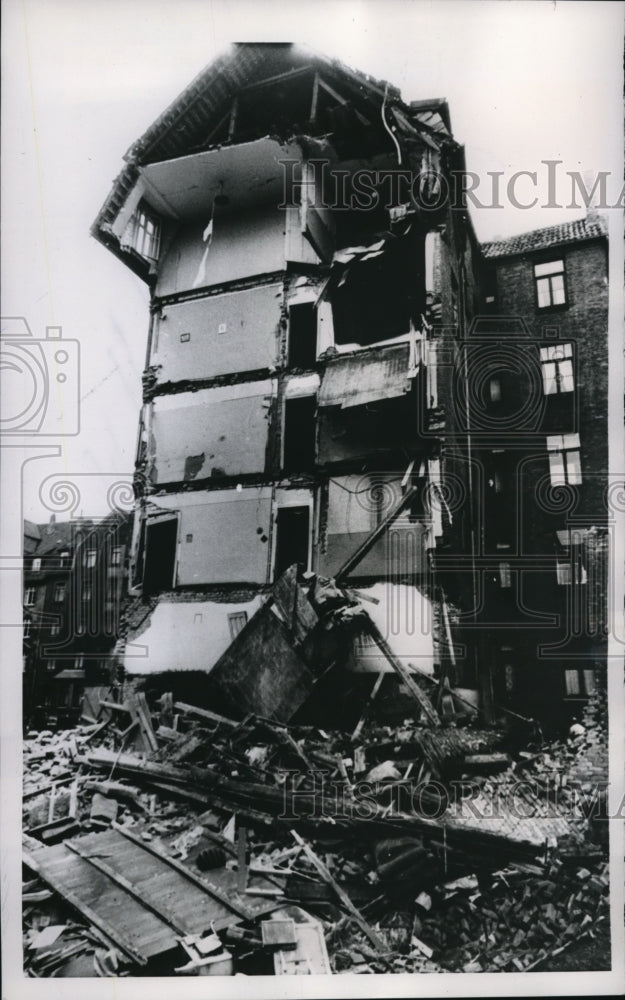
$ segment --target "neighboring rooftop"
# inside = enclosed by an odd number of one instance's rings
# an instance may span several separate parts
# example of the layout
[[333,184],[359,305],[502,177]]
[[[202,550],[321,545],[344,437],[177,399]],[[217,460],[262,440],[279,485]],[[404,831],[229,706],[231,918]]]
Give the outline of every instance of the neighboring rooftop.
[[607,225],[603,218],[595,214],[589,214],[585,218],[535,230],[500,240],[483,243],[481,249],[485,258],[493,258],[523,254],[566,244],[581,242],[607,236]]

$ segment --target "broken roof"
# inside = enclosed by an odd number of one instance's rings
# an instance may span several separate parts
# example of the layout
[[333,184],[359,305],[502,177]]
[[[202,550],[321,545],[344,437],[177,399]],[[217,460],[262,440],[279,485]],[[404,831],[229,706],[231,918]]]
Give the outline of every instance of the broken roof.
[[[445,100],[419,102],[412,108],[402,102],[400,91],[385,81],[378,80],[301,46],[290,43],[238,43],[218,57],[198,75],[134,143],[125,154],[126,165],[117,178],[92,228],[92,234],[145,279],[149,272],[148,265],[119,249],[119,235],[111,229],[123,210],[134,209],[141,194],[137,187],[140,171],[151,165],[199,153],[215,147],[226,147],[265,135],[289,137],[295,132],[304,142],[310,139],[306,133],[321,135],[334,134],[333,125],[318,119],[319,91],[339,113],[337,123],[350,116],[362,126],[363,134],[372,135],[375,121],[391,148],[380,114],[384,102],[388,100],[414,138],[419,136],[430,145],[449,141],[449,116]],[[274,125],[254,125],[253,136],[240,133],[241,103],[254,91],[267,86],[282,86],[281,107],[277,103]],[[311,92],[316,96],[293,115],[290,102],[301,81],[309,77],[317,82]]]
[[481,249],[484,257],[490,259],[527,253],[567,244],[607,237],[607,226],[605,221],[602,217],[595,215],[588,215],[583,219],[577,220],[535,230],[505,239],[481,244]]

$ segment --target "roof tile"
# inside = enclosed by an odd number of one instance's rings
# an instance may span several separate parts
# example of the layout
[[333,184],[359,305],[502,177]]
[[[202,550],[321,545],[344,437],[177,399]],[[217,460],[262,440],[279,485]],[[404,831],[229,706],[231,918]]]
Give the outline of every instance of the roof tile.
[[607,226],[605,221],[602,217],[595,215],[590,215],[585,218],[520,234],[503,240],[488,242],[481,245],[482,252],[485,258],[489,259],[526,253],[570,243],[575,243],[607,236]]

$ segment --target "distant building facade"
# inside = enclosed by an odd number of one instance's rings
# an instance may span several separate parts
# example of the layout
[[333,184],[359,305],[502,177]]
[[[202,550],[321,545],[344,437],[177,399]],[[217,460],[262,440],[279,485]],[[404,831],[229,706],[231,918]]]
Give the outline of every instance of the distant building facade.
[[131,526],[128,516],[114,514],[99,522],[83,520],[56,522],[53,515],[48,525],[24,524],[24,654],[23,697],[25,725],[46,720],[75,721],[83,712],[89,717],[89,701],[99,689],[110,687],[113,671],[113,650],[119,630],[120,611],[127,584],[127,557]]

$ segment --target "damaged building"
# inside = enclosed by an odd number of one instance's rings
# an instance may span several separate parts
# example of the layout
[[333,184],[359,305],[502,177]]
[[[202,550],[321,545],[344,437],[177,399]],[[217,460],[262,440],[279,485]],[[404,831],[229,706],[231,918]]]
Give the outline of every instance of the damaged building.
[[[478,302],[473,262],[478,250],[467,215],[394,201],[381,189],[371,211],[357,205],[357,184],[365,168],[384,177],[398,168],[444,172],[462,163],[462,149],[452,138],[447,104],[437,101],[405,105],[389,87],[289,45],[242,45],[202,74],[134,145],[94,228],[95,235],[151,286],[151,316],[136,476],[137,512],[133,545],[132,594],[152,600],[151,612],[128,637],[124,666],[129,673],[210,670],[257,610],[272,584],[292,565],[330,579],[411,491],[413,500],[344,578],[374,598],[379,624],[397,656],[432,674],[450,654],[429,556],[450,526],[440,496],[447,458],[442,445],[446,420],[436,359],[459,308],[471,316]],[[354,641],[350,659],[356,671],[386,670],[385,659],[365,636]],[[340,180],[349,209],[334,207],[330,196]]]
[[[536,713],[573,690],[574,680],[563,656],[540,697],[527,699],[523,675],[534,692],[547,611],[537,607],[526,614],[526,642],[514,650],[492,637],[518,625],[501,607],[503,589],[523,606],[516,580],[529,580],[532,559],[559,566],[571,551],[566,517],[551,517],[549,530],[530,515],[528,553],[516,552],[516,504],[501,504],[502,471],[493,471],[528,434],[518,415],[524,393],[537,393],[553,415],[556,393],[540,388],[540,365],[550,365],[549,329],[534,329],[521,350],[513,315],[527,313],[527,302],[512,291],[505,264],[525,260],[541,317],[564,308],[550,254],[535,240],[536,261],[494,244],[479,247],[467,212],[443,196],[464,166],[463,148],[453,137],[447,103],[439,99],[404,102],[396,88],[290,44],[240,44],[206,68],[129,149],[125,164],[93,227],[93,235],[150,286],[151,306],[135,479],[136,506],[123,663],[127,676],[186,675],[193,686],[203,673],[211,700],[229,687],[224,709],[239,703],[254,671],[251,665],[234,685],[231,643],[248,651],[237,662],[271,658],[274,682],[252,707],[271,716],[276,688],[300,689],[299,706],[333,663],[352,674],[343,691],[370,691],[372,674],[388,673],[405,690],[405,669],[428,675],[459,694],[450,711],[479,704],[489,720],[522,703]],[[301,580],[334,580],[357,590],[376,633],[357,625],[331,650],[302,657],[297,636],[276,638],[286,619],[269,597],[276,582],[295,565]],[[572,438],[564,415],[531,427],[546,472]],[[539,389],[508,371],[506,353],[524,357]],[[476,388],[476,373],[486,354],[491,366],[500,354],[503,367]],[[603,320],[594,310],[595,350],[605,351]],[[580,313],[570,340],[587,329]],[[386,682],[380,703],[398,692]],[[530,562],[512,568],[512,552]],[[489,328],[488,315],[510,315]]]
[[606,565],[610,520],[606,490],[607,244],[602,223],[593,219],[479,246],[466,211],[440,196],[465,164],[443,99],[403,102],[397,89],[291,45],[241,44],[206,68],[132,147],[92,232],[149,286],[151,306],[135,479],[136,505],[129,550],[128,593],[114,653],[124,673],[71,731],[27,731],[24,756],[23,914],[26,974],[32,977],[249,975],[557,971],[610,968],[607,798],[608,736],[605,684]]

